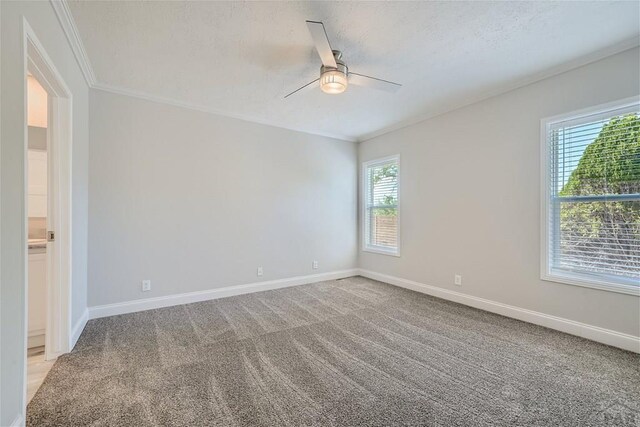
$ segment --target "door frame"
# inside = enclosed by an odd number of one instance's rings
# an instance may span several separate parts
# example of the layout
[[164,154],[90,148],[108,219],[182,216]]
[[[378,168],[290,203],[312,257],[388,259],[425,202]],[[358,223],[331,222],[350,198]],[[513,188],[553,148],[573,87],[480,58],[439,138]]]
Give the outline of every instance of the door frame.
[[[39,82],[48,94],[47,159],[47,230],[55,231],[55,240],[47,242],[47,304],[45,339],[45,360],[54,359],[70,350],[72,337],[71,330],[72,226],[72,182],[71,178],[72,164],[72,93],[28,22],[23,17],[24,77],[25,81],[24,90],[25,107],[24,140],[25,160],[28,146],[27,97],[26,77],[30,72]],[[26,379],[27,369],[26,360],[28,329],[28,262],[25,262],[25,368],[25,407],[26,405]],[[25,162],[24,198],[27,207],[27,166]],[[28,212],[25,216],[25,236],[28,236]],[[28,245],[25,245],[24,259],[28,260]]]

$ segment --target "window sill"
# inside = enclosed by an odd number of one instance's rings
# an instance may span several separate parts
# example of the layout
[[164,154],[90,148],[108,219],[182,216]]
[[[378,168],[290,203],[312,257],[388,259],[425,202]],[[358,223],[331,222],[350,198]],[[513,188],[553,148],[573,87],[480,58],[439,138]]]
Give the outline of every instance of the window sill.
[[550,273],[541,275],[541,279],[546,281],[601,290],[602,290],[636,296],[640,296],[640,286],[631,284],[618,283],[605,280],[606,279],[599,280],[589,276],[566,272],[554,271]]
[[365,246],[361,249],[365,252],[367,252],[379,254],[391,256],[400,257],[400,255],[399,250],[385,249],[384,248],[370,247]]

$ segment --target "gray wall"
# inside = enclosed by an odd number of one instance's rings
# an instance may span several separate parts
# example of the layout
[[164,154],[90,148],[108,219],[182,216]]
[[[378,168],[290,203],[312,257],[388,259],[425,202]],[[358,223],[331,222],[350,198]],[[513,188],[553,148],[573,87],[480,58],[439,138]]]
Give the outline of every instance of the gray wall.
[[[540,281],[540,204],[540,119],[632,96],[639,94],[639,52],[636,48],[574,70],[364,142],[359,145],[359,158],[361,162],[393,154],[401,154],[401,258],[360,252],[359,263],[361,268],[557,316],[633,335],[640,335],[640,301],[638,297],[550,282]],[[453,286],[454,272],[463,274],[463,287]]]
[[[91,306],[239,284],[351,268],[357,266],[433,285],[634,335],[640,335],[640,305],[637,297],[541,281],[539,277],[539,122],[541,118],[639,94],[639,53],[636,49],[374,139],[359,145],[187,110],[88,89],[49,2],[1,2],[1,74],[0,221],[0,425],[9,425],[22,411],[24,379],[25,225],[24,182],[25,174],[24,59],[21,22],[26,17],[73,93],[73,243],[72,324],[80,318],[88,301]],[[358,152],[360,161],[397,153],[402,155],[402,256],[398,258],[366,253],[357,253],[356,189]],[[140,293],[141,279],[152,279],[152,292]],[[454,272],[465,275],[462,288],[452,286]],[[257,279],[254,268],[264,266],[264,276]],[[321,262],[319,270],[311,270],[312,259]],[[87,294],[87,252],[90,284]]]
[[[91,134],[90,165],[89,284],[89,306],[93,306],[268,280],[355,268],[357,256],[357,149],[356,144],[189,110],[91,89],[90,104]],[[151,279],[152,291],[143,293],[140,288],[142,279]],[[256,277],[257,266],[264,266],[264,277]],[[319,269],[312,270],[312,260],[319,260]]]
[[25,199],[24,195],[26,151],[25,146],[25,87],[22,21],[26,18],[73,94],[73,167],[72,200],[73,230],[72,303],[71,312],[73,325],[78,320],[86,308],[86,286],[88,158],[88,88],[70,48],[67,39],[49,2],[11,2],[1,1],[0,5],[1,25],[1,105],[0,190],[1,194],[0,229],[1,236],[0,263],[0,425],[9,425],[22,411],[24,376],[25,289],[24,284],[26,244],[25,225]]

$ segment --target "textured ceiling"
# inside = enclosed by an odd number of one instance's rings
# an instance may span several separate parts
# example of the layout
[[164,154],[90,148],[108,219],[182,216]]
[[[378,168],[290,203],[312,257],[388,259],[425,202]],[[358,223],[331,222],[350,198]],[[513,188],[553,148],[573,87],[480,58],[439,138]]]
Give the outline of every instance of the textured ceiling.
[[[381,131],[414,121],[529,82],[566,64],[574,63],[638,43],[640,2],[324,2],[82,2],[70,1],[69,5],[99,84],[134,91],[228,115],[312,133],[333,135],[349,139],[364,139]],[[285,94],[318,77],[320,64],[305,23],[306,19],[323,21],[333,48],[342,50],[346,61],[352,71],[400,82],[405,86],[397,93],[393,94],[352,86],[342,95],[325,95],[318,89],[303,92],[285,100]]]

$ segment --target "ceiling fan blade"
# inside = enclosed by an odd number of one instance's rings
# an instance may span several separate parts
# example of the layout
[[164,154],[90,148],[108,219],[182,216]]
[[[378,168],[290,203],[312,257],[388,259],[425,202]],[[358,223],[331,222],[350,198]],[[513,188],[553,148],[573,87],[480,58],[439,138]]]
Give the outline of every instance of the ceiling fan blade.
[[352,72],[349,72],[349,83],[356,85],[375,89],[390,92],[397,92],[402,86],[401,84],[377,78],[356,73]]
[[304,89],[314,87],[314,83],[317,83],[319,80],[319,78],[299,88],[288,94],[284,97],[285,99],[294,94]]
[[327,67],[337,68],[337,66],[326,32],[322,22],[306,20],[306,22],[323,65]]

